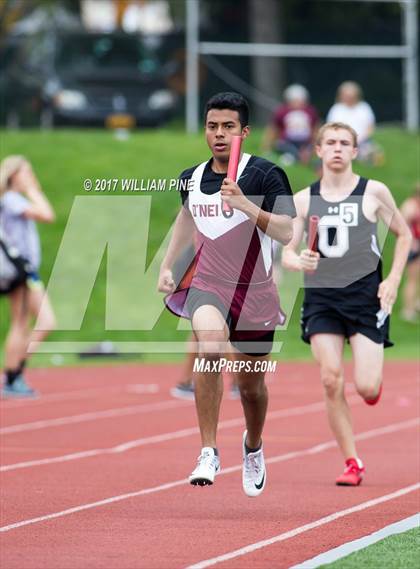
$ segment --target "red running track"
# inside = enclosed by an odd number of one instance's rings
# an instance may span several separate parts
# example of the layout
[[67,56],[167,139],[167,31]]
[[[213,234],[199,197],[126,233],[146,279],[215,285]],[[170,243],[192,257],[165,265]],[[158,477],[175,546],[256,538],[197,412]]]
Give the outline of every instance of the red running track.
[[334,485],[335,476],[342,470],[342,461],[328,429],[316,367],[311,364],[279,364],[276,374],[269,377],[270,405],[264,438],[268,472],[267,488],[259,498],[253,499],[244,496],[241,485],[241,439],[243,424],[240,402],[224,397],[218,441],[223,471],[212,487],[192,487],[185,482],[194,465],[200,447],[194,404],[172,399],[169,392],[181,372],[176,366],[129,365],[121,367],[31,370],[30,381],[43,395],[38,401],[2,401],[1,446],[1,485],[2,501],[0,565],[5,569],[75,569],[79,568],[134,569],[176,569],[190,566],[234,568],[285,568],[418,512],[419,506],[418,372],[415,363],[386,363],[384,397],[378,406],[371,408],[349,390],[359,451],[368,468],[362,487],[340,488]]

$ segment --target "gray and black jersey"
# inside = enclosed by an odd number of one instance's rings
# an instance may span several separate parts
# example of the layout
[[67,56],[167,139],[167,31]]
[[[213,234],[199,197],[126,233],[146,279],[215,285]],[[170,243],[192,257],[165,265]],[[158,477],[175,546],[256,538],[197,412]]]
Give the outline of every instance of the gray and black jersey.
[[361,177],[356,186],[350,194],[339,202],[326,201],[320,194],[320,180],[310,186],[310,199],[308,217],[315,215],[319,217],[318,234],[318,250],[321,256],[317,270],[312,274],[305,274],[305,303],[318,303],[327,304],[336,303],[349,306],[377,306],[379,302],[377,297],[378,287],[382,279],[382,271],[381,254],[378,246],[377,231],[377,223],[366,218],[363,212],[363,201],[368,180]]

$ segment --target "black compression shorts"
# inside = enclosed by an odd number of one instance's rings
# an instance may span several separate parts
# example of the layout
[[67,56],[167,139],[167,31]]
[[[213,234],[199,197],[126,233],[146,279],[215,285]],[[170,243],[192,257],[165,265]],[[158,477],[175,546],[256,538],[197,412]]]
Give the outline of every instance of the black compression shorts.
[[215,306],[220,312],[225,320],[229,330],[229,340],[234,347],[240,352],[246,355],[257,357],[265,356],[271,352],[274,338],[274,330],[269,331],[243,330],[237,332],[230,312],[222,302],[218,296],[210,292],[206,292],[196,288],[190,287],[187,298],[187,306],[191,319],[194,313],[200,306],[207,305]]

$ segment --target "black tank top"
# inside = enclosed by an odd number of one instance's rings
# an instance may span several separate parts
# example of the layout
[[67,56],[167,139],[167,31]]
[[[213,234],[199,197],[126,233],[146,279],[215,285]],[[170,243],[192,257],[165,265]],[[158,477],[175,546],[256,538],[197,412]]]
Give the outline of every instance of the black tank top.
[[[320,218],[318,229],[318,250],[321,256],[318,268],[313,274],[305,274],[305,303],[339,303],[343,305],[356,306],[378,304],[377,293],[382,277],[381,254],[379,250],[377,236],[377,224],[370,221],[363,214],[362,202],[368,180],[361,176],[355,188],[345,199],[338,202],[327,202],[320,194],[320,180],[310,186],[310,201],[307,219],[314,214]],[[309,225],[306,220],[306,230]]]

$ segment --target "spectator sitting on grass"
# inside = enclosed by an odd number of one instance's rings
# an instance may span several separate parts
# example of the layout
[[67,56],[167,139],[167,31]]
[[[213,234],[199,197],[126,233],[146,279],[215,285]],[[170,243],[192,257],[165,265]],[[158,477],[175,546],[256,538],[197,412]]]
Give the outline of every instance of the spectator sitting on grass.
[[305,86],[294,84],[286,88],[283,95],[284,103],[277,108],[270,123],[265,130],[263,141],[263,150],[268,151],[274,151],[281,154],[281,160],[284,165],[289,165],[294,162],[298,161],[306,164],[310,162],[312,156],[313,142],[316,133],[318,121],[318,114],[314,107],[309,104],[309,94]]

